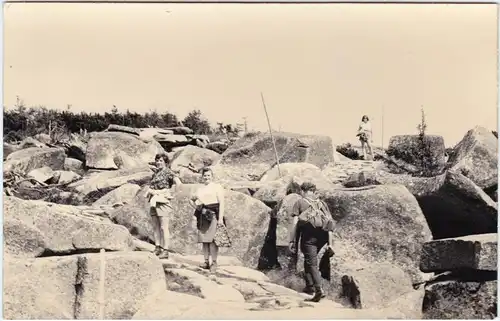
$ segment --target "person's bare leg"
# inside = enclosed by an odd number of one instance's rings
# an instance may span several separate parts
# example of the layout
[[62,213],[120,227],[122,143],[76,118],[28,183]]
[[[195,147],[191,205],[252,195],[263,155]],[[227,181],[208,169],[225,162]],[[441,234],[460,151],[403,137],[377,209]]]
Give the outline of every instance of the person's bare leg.
[[166,216],[161,216],[163,217],[159,217],[160,225],[161,236],[160,239],[160,246],[165,249],[168,249],[169,247],[170,236],[169,229],[169,218]]
[[371,158],[371,160],[374,160],[372,147],[370,142],[367,142],[366,145],[368,152]]
[[219,250],[218,246],[213,242],[209,244],[210,248],[210,253],[212,257],[212,260],[211,271],[215,271],[217,267],[218,250]]
[[204,258],[204,264],[200,267],[207,269],[209,269],[210,265],[209,261],[210,257],[210,244],[208,243],[202,243],[202,247]]
[[366,146],[364,141],[361,141],[361,146],[364,160],[366,160],[367,155],[366,154]]
[[159,217],[160,233],[160,246],[162,250],[162,251],[159,256],[161,258],[168,258],[168,254],[169,238],[169,221],[168,216],[161,216]]
[[155,255],[158,255],[160,250],[161,244],[160,236],[161,238],[160,231],[160,226],[159,217],[156,215],[151,215],[151,219],[153,227],[153,233],[155,244],[155,249],[154,251]]

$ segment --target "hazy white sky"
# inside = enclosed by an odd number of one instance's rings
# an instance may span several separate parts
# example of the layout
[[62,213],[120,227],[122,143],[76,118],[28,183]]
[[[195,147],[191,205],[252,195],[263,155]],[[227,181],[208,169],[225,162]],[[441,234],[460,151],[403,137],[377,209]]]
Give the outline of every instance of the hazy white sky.
[[161,112],[167,109],[181,117],[197,107],[212,121],[237,122],[247,115],[250,128],[265,130],[267,125],[259,92],[264,93],[273,127],[288,131],[331,135],[335,142],[356,141],[355,132],[362,115],[369,114],[373,123],[375,144],[381,143],[382,105],[385,110],[384,140],[386,146],[390,135],[416,133],[422,105],[426,110],[429,133],[443,135],[447,145],[453,145],[473,126],[480,125],[493,129],[497,127],[497,5],[473,5],[329,4],[318,5],[166,4],[11,4],[4,7],[4,106],[13,106],[18,95],[29,105],[44,105],[50,108],[62,108],[71,103],[74,111],[104,112],[116,104],[120,110],[147,111],[154,108]]

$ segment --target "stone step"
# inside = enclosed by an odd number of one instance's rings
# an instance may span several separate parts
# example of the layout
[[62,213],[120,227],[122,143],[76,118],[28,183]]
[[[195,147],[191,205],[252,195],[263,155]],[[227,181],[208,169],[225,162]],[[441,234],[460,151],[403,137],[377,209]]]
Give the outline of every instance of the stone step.
[[217,283],[216,280],[202,275],[196,272],[186,269],[167,268],[169,269],[165,269],[165,273],[169,290],[177,292],[186,293],[206,299],[225,302],[244,302],[245,300],[242,294],[231,286]]

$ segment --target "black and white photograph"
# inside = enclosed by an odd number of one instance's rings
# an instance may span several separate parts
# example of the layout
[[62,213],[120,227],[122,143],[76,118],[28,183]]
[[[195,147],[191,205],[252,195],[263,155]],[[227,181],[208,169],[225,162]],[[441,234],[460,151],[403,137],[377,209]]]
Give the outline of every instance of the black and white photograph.
[[498,115],[498,6],[494,3],[364,3],[154,2],[7,1],[3,6],[3,319],[263,320],[355,319],[497,319]]

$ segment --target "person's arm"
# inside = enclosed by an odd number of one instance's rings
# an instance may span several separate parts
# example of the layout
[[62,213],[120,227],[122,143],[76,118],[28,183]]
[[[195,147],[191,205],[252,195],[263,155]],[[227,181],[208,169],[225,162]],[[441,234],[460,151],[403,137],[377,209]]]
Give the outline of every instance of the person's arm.
[[223,224],[223,221],[225,209],[225,202],[224,191],[223,187],[219,185],[216,193],[217,199],[219,203],[219,218],[218,222],[219,224]]
[[329,230],[328,233],[328,245],[331,247],[333,247],[334,239],[334,234],[332,230]]
[[192,194],[189,198],[189,203],[192,207],[196,208],[197,206],[196,202],[198,199],[196,192]]
[[181,180],[180,179],[179,175],[179,171],[175,171],[171,169],[171,172],[173,185],[181,185],[183,184]]
[[293,206],[291,211],[292,221],[290,224],[289,229],[289,245],[297,245],[295,244],[297,237],[297,230],[298,216],[299,216],[301,212],[300,205],[300,200],[298,200]]
[[324,213],[330,218],[327,223],[326,229],[328,232],[328,244],[331,248],[333,245],[334,235],[333,231],[335,226],[335,222],[333,219],[333,217],[328,207],[324,201],[321,201],[321,205],[323,208]]
[[296,237],[296,229],[298,221],[298,217],[297,216],[293,216],[292,218],[292,222],[290,223],[289,230],[289,243],[295,243]]
[[179,177],[178,176],[174,176],[173,179],[174,185],[181,185],[183,184]]

